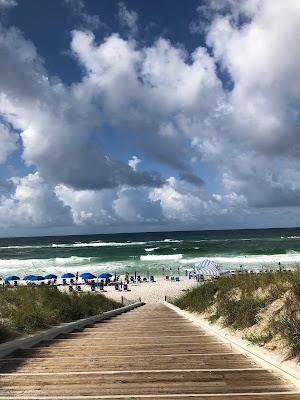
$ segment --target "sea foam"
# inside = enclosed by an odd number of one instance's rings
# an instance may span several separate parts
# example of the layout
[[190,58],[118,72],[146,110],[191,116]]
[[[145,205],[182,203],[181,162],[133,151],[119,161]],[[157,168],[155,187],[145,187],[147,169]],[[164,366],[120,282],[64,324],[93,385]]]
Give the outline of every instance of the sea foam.
[[202,261],[207,258],[212,260],[221,265],[227,266],[238,267],[241,265],[246,266],[254,266],[259,267],[267,265],[277,266],[279,262],[282,264],[288,264],[290,265],[300,263],[300,253],[296,252],[289,252],[285,254],[259,255],[247,255],[225,256],[199,257],[195,258],[187,258],[179,261],[184,264],[189,264],[198,263]]
[[155,255],[150,254],[146,255],[142,255],[140,256],[140,260],[145,261],[157,261],[170,260],[175,261],[180,260],[184,257],[183,256],[182,254],[164,255]]

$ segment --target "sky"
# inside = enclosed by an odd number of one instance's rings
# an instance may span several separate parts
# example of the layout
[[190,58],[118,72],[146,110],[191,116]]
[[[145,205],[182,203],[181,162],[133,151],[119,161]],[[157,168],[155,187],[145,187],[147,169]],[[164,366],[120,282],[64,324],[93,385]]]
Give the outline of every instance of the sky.
[[300,45],[300,0],[192,0],[175,2],[171,0],[50,0],[0,0],[0,236],[71,234],[181,230],[260,228],[300,226]]

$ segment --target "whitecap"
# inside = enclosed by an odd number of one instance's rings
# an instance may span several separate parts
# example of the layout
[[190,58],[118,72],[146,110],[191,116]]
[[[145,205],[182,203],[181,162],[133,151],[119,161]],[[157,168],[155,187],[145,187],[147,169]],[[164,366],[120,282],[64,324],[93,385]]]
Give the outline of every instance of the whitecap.
[[159,249],[159,247],[155,247],[151,248],[145,248],[144,250],[147,252],[151,252],[157,249]]
[[149,254],[147,255],[141,255],[140,258],[141,261],[157,261],[170,260],[175,261],[180,260],[184,257],[183,256],[182,254],[164,255],[155,255]]

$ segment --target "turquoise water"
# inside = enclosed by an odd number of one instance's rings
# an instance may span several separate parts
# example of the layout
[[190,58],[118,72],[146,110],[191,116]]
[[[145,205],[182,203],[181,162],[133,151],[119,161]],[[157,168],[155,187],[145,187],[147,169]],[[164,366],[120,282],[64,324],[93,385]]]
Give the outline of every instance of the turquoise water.
[[300,262],[300,228],[292,229],[247,230],[183,232],[172,232],[70,236],[62,236],[0,239],[0,275],[13,274],[24,275],[28,273],[44,273],[52,272],[60,274],[67,271],[78,272],[88,271],[95,272],[132,272],[160,274],[163,268],[175,271],[179,268],[182,272],[205,258],[210,258],[227,267],[234,269],[241,265],[245,267],[276,266],[280,261],[282,265],[295,265]]

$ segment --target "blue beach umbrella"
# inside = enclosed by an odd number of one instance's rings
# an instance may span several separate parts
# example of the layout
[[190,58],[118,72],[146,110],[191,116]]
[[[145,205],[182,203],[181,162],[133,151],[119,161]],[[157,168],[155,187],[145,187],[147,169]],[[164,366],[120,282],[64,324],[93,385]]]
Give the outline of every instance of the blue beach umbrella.
[[9,276],[5,278],[5,281],[16,281],[21,279],[17,276]]
[[80,279],[81,278],[85,280],[94,279],[96,278],[96,276],[89,272],[85,272],[87,273],[83,273],[80,275]]
[[45,279],[57,279],[57,275],[53,274],[49,274],[45,276]]
[[72,273],[63,273],[65,274],[61,275],[61,278],[65,279],[69,278],[73,278],[76,276]]
[[23,280],[25,281],[32,280],[30,279],[34,276],[32,275],[27,275],[23,277]]
[[108,273],[103,273],[99,275],[99,278],[103,278],[104,279],[112,277],[112,274]]
[[40,281],[45,280],[45,278],[41,276],[37,275],[35,276],[33,276],[28,280],[33,281]]

